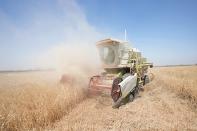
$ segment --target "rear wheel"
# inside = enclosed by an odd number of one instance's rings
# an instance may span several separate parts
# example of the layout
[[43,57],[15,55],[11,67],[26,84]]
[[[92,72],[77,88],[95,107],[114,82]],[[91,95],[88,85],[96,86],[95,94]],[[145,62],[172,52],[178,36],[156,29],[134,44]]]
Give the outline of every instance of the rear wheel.
[[144,85],[148,84],[150,80],[149,81],[149,77],[150,76],[146,75],[144,77],[143,85]]

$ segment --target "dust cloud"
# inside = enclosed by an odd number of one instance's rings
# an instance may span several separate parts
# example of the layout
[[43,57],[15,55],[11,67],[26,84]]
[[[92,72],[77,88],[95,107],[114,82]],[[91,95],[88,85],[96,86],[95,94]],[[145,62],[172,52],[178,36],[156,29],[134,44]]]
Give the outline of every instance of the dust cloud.
[[83,11],[74,0],[69,1],[65,1],[61,0],[59,2],[64,10],[64,11],[66,15],[65,26],[61,28],[65,28],[65,39],[63,42],[59,43],[56,44],[45,52],[43,52],[39,59],[39,63],[40,63],[42,67],[52,68],[56,70],[58,72],[60,79],[63,74],[64,74],[70,77],[79,83],[84,83],[84,81],[87,85],[88,78],[92,75],[98,73],[97,71],[100,64],[99,63],[99,59],[97,50],[95,44],[95,42],[102,38],[103,35],[99,32],[91,25],[89,24]]

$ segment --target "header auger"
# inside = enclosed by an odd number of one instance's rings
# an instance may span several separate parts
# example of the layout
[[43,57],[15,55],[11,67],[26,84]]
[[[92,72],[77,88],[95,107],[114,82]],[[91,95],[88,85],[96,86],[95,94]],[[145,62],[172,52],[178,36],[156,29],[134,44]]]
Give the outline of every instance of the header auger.
[[100,57],[104,71],[99,75],[94,76],[90,78],[89,87],[88,89],[90,94],[97,94],[101,92],[106,92],[111,93],[111,96],[114,102],[113,108],[117,108],[121,105],[123,101],[132,101],[138,92],[140,87],[141,87],[147,83],[148,83],[149,79],[148,74],[147,75],[149,66],[150,68],[154,67],[152,63],[148,63],[146,58],[142,57],[141,52],[138,50],[134,48],[130,48],[128,42],[118,40],[114,39],[105,39],[100,41],[96,44],[98,48]]

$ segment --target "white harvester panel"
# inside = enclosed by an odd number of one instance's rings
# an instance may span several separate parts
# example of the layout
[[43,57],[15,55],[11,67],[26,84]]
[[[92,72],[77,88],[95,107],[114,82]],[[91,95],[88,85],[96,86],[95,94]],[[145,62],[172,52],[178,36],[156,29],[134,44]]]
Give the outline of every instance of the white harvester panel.
[[121,89],[122,96],[120,97],[122,98],[126,97],[129,93],[133,91],[136,86],[137,80],[137,74],[135,73],[134,75],[130,75],[124,79],[120,84],[119,82],[119,85]]

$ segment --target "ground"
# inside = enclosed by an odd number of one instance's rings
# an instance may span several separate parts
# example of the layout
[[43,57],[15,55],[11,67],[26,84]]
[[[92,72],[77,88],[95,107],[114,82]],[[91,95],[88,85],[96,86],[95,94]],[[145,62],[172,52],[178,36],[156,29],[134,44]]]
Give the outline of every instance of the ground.
[[92,98],[88,98],[81,103],[59,122],[55,126],[55,130],[78,130],[82,129],[87,130],[148,130],[197,130],[197,114],[193,109],[188,106],[188,101],[182,99],[170,90],[169,90],[158,83],[157,78],[150,83],[146,86],[144,92],[141,92],[138,97],[134,101],[123,106],[118,109],[112,109],[112,101],[110,97],[104,96],[100,96]]
[[112,109],[112,99],[108,96],[104,94],[98,96],[88,97],[86,93],[87,83],[81,83],[86,79],[88,80],[85,75],[74,84],[63,86],[59,83],[60,78],[59,75],[51,71],[24,72],[16,73],[8,72],[0,73],[0,99],[1,103],[0,108],[0,130],[52,130],[56,131],[63,130],[119,130],[197,130],[197,66],[187,66],[185,67],[157,67],[150,70],[152,74],[151,82],[147,84],[134,101],[122,106],[118,109]]

